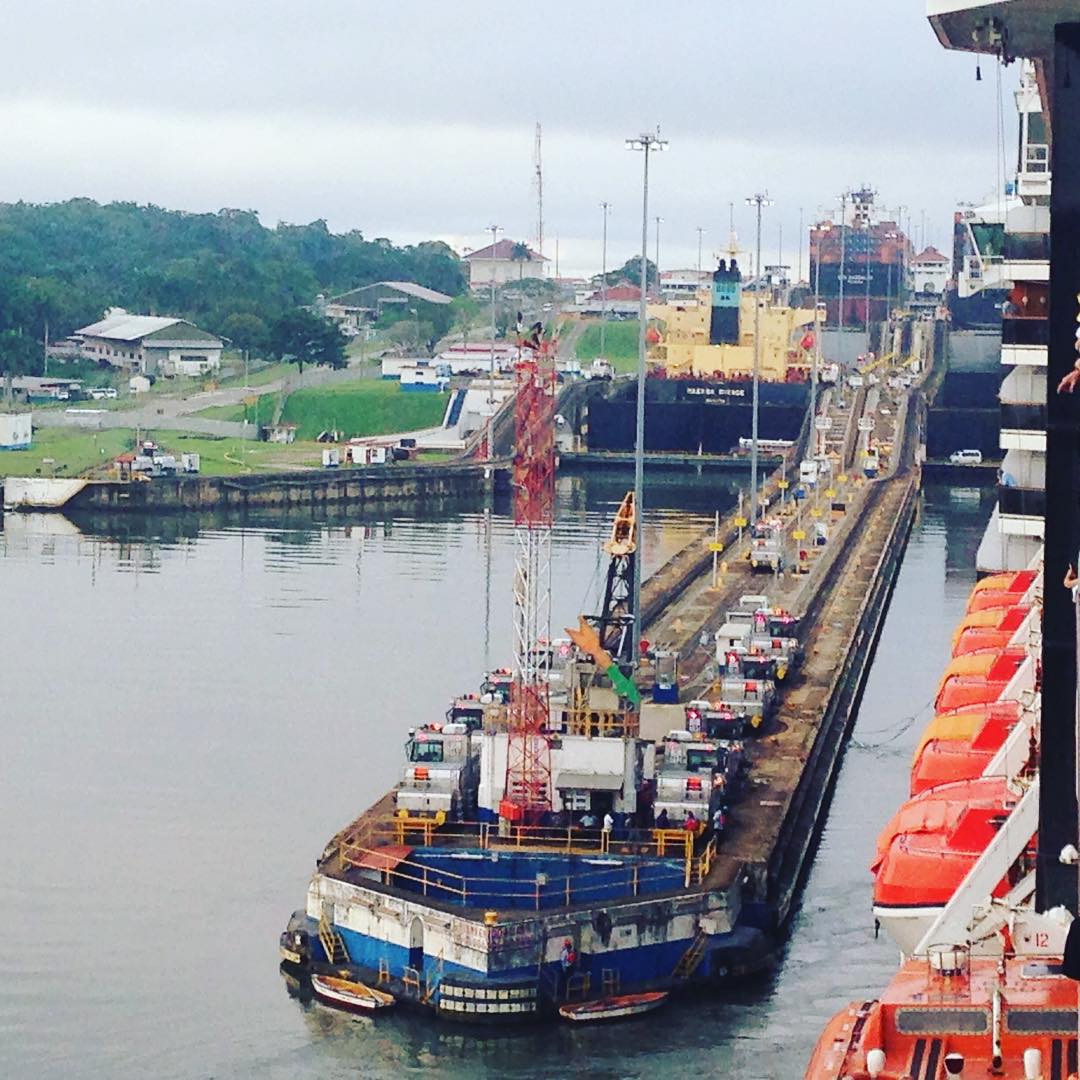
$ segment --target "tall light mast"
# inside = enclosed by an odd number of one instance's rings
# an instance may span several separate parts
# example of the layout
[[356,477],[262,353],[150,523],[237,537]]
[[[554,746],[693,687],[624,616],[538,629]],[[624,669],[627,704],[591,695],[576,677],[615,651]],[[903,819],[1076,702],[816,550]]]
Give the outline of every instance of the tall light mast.
[[512,469],[515,551],[513,642],[513,683],[511,693],[505,790],[499,809],[501,817],[512,822],[534,822],[551,808],[551,763],[547,728],[549,724],[548,666],[539,646],[550,639],[551,536],[554,518],[555,466],[554,425],[556,396],[555,341],[542,339],[542,328],[538,322],[523,345],[516,366],[514,459]]
[[537,194],[537,251],[542,258],[544,251],[544,218],[543,195],[542,144],[542,128],[540,122],[537,122],[535,128],[534,153],[534,169]]

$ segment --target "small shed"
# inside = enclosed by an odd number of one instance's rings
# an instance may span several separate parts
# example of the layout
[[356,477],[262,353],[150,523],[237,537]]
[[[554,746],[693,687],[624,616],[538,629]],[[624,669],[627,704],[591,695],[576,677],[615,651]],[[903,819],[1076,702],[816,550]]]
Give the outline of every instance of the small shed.
[[286,444],[291,444],[296,440],[297,425],[293,424],[273,424],[265,426],[266,441],[275,443]]
[[26,449],[30,447],[32,439],[32,413],[0,413],[0,450]]

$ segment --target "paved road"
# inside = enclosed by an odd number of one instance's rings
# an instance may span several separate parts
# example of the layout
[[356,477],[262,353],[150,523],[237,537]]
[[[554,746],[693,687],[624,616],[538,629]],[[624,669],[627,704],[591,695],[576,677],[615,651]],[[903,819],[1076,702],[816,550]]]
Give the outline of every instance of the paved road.
[[232,438],[256,438],[255,425],[200,417],[193,415],[211,406],[232,406],[241,404],[246,397],[324,385],[329,383],[354,380],[363,374],[356,365],[344,369],[306,368],[302,377],[294,372],[281,379],[252,388],[234,387],[185,395],[153,395],[145,403],[131,409],[100,409],[92,402],[69,409],[42,409],[34,413],[34,425],[42,427],[72,426],[92,430],[102,430],[106,428],[180,430]]

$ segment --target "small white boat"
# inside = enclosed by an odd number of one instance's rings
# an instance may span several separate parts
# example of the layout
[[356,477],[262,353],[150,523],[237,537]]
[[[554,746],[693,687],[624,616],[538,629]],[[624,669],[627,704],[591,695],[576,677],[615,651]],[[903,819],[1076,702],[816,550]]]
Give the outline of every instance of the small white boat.
[[391,994],[370,987],[362,983],[336,977],[312,975],[311,979],[312,987],[316,996],[323,1001],[336,1007],[354,1011],[368,1012],[393,1006],[396,1000]]
[[586,1022],[627,1018],[653,1011],[663,1005],[667,1001],[669,994],[663,990],[633,994],[617,995],[576,1003],[563,1004],[559,1009],[559,1014],[563,1019],[573,1022]]

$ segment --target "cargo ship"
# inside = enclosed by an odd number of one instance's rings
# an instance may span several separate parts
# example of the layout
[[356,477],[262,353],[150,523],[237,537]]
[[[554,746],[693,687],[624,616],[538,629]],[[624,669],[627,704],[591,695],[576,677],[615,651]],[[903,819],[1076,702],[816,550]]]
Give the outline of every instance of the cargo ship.
[[[791,442],[798,438],[807,413],[815,347],[815,310],[790,306],[761,283],[761,310],[755,314],[759,283],[744,289],[740,270],[735,260],[721,260],[708,287],[675,303],[650,305],[650,360],[646,385],[645,452],[681,452],[695,454],[729,454],[752,433],[752,390],[755,320],[760,331],[759,370],[759,437],[763,440]],[[588,450],[632,451],[635,437],[636,382],[617,383],[608,395],[590,401],[588,419]]]
[[912,254],[911,244],[898,222],[878,217],[875,212],[875,193],[867,187],[844,196],[840,222],[826,220],[810,229],[810,281],[814,283],[825,306],[828,326],[866,326],[868,322],[883,321],[906,293],[905,277]]

